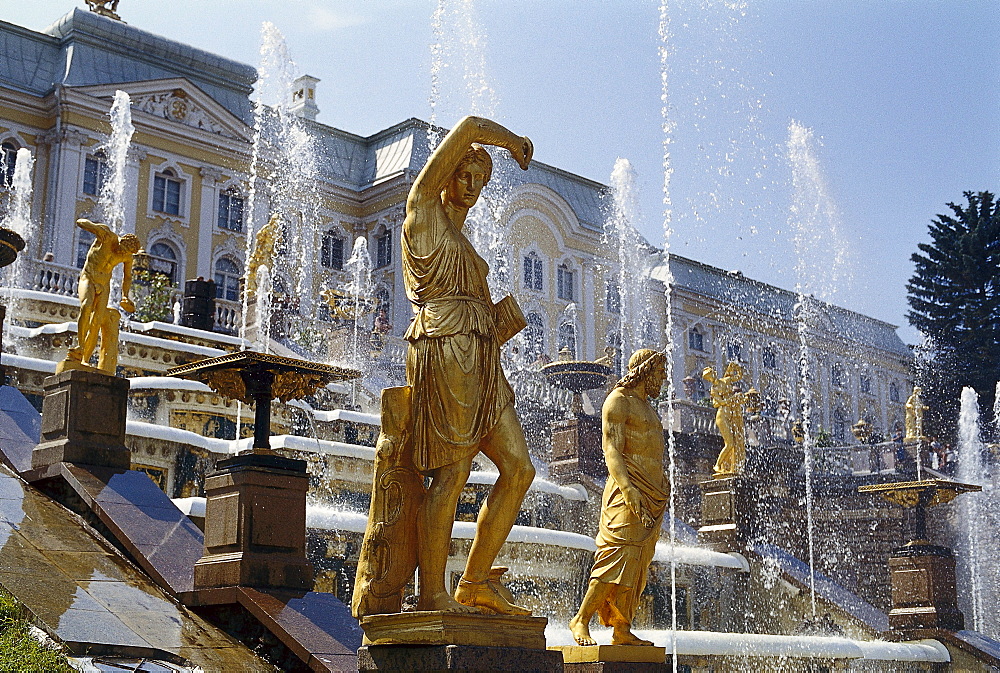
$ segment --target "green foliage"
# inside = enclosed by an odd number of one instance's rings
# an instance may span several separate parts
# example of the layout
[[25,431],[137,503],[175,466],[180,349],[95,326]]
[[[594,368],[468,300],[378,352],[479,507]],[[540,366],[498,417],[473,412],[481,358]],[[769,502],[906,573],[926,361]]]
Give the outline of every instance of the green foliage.
[[921,243],[911,258],[915,265],[915,272],[907,286],[910,310],[907,316],[910,323],[931,339],[931,349],[927,356],[927,366],[919,368],[917,383],[923,386],[930,409],[925,419],[930,435],[949,435],[953,434],[961,386],[972,386],[979,394],[981,408],[992,408],[995,384],[1000,378],[1000,205],[990,192],[965,192],[966,205],[948,203],[952,215],[939,214],[929,225],[930,243]]
[[821,428],[816,434],[815,439],[815,446],[820,447],[831,447],[835,445],[831,433],[826,430]]
[[136,309],[131,318],[137,322],[162,321],[172,321],[172,300],[174,289],[165,275],[147,270],[139,270],[134,273],[134,281],[132,293],[136,305]]
[[23,617],[21,608],[17,601],[0,591],[0,671],[11,671],[69,673],[74,671],[63,654],[42,644],[31,635],[29,622]]

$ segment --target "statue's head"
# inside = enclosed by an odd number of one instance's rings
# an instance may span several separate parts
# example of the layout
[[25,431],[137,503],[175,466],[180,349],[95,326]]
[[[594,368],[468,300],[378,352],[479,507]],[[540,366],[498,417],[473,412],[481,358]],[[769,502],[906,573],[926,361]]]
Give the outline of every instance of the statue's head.
[[666,356],[663,352],[650,349],[639,349],[629,358],[627,374],[615,386],[620,387],[631,388],[642,384],[646,385],[647,394],[652,395],[658,393],[666,377]]
[[133,254],[137,253],[140,248],[140,242],[137,236],[134,234],[129,233],[122,236],[119,240],[119,245],[121,250],[128,253]]
[[744,369],[738,362],[730,361],[727,365],[725,371],[725,376],[737,380],[741,380],[744,375]]
[[444,191],[444,202],[466,209],[472,208],[476,203],[483,188],[491,178],[493,166],[491,157],[484,147],[474,142],[459,161],[453,174]]

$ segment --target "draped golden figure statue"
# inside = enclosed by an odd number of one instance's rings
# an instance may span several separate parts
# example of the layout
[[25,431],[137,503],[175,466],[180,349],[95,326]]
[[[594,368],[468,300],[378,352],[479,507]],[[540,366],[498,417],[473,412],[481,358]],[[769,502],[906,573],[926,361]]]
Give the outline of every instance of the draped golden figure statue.
[[664,440],[662,423],[648,399],[658,395],[666,377],[666,356],[661,352],[641,348],[631,356],[626,374],[607,397],[602,408],[602,446],[609,474],[603,494],[599,532],[596,539],[597,551],[587,591],[577,614],[569,623],[576,643],[585,646],[597,644],[589,632],[589,622],[596,612],[604,625],[613,627],[612,645],[653,645],[650,641],[640,639],[632,633],[631,626],[639,599],[646,584],[648,569],[654,555],[662,521],[669,498],[670,486],[663,469]]
[[729,362],[721,378],[713,367],[706,367],[703,371],[703,378],[711,384],[710,394],[713,406],[717,410],[715,423],[725,443],[713,469],[715,479],[729,477],[742,473],[746,458],[746,430],[743,416],[744,408],[752,401],[747,393],[739,391],[736,384],[744,378],[744,368],[736,362]]
[[905,439],[909,440],[914,439],[921,439],[923,436],[923,421],[924,413],[929,407],[923,403],[922,396],[922,388],[919,386],[914,386],[911,395],[907,400],[905,404]]
[[[530,141],[491,121],[467,116],[444,138],[414,182],[407,200],[401,241],[404,286],[416,313],[404,337],[409,343],[406,368],[408,386],[383,392],[383,430],[378,442],[371,509],[360,556],[352,608],[356,617],[399,610],[402,589],[419,564],[418,610],[528,615],[530,611],[512,604],[491,578],[491,566],[511,529],[534,474],[522,428],[513,409],[514,394],[500,367],[500,346],[526,325],[512,296],[494,304],[487,283],[488,264],[477,253],[463,231],[469,210],[475,205],[492,172],[492,160],[482,144],[505,147],[525,171],[534,152]],[[497,465],[499,478],[479,513],[476,532],[463,575],[453,597],[446,587],[445,573],[457,503],[471,471],[472,460],[481,451]],[[421,476],[432,478],[425,493]]]
[[119,351],[118,347],[120,312],[108,306],[110,294],[112,272],[118,264],[122,264],[124,271],[120,307],[130,313],[135,311],[135,305],[129,297],[132,281],[133,255],[141,249],[139,239],[133,234],[116,235],[107,225],[80,218],[76,223],[80,228],[95,235],[95,239],[89,249],[80,277],[78,288],[80,307],[77,335],[78,346],[70,349],[65,359],[57,365],[57,372],[73,369],[93,370],[88,363],[99,341],[98,370],[112,376],[116,373]]

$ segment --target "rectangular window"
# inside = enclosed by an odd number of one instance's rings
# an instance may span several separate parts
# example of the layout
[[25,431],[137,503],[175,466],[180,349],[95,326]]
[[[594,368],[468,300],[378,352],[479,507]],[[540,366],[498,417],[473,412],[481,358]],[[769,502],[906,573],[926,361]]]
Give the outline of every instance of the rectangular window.
[[157,175],[154,179],[153,210],[172,215],[180,215],[181,188],[181,182],[168,176]]
[[764,348],[762,354],[762,364],[764,368],[771,369],[777,369],[776,360],[776,355],[773,349],[769,348]]
[[616,281],[611,281],[607,284],[606,299],[606,310],[611,313],[620,313],[621,309],[621,297],[618,285]]
[[860,392],[868,394],[872,393],[871,392],[871,377],[867,375],[861,375],[859,381]]
[[561,299],[569,301],[574,301],[574,273],[561,265],[557,270],[557,296]]
[[533,289],[540,292],[542,289],[543,279],[542,262],[536,259],[533,261],[534,271],[534,282]]
[[727,346],[727,357],[729,361],[742,362],[742,345],[739,343],[732,343]]
[[219,197],[218,220],[218,226],[223,229],[236,232],[241,232],[243,228],[243,218],[244,200],[241,196],[227,192],[223,192]]
[[95,239],[95,235],[85,230],[79,230],[78,237],[76,261],[76,266],[81,269],[84,267],[90,247]]
[[343,239],[335,236],[328,233],[323,236],[321,254],[321,263],[323,267],[339,270],[343,269]]
[[704,351],[704,335],[696,329],[689,330],[689,348],[693,350]]
[[387,231],[376,239],[377,244],[376,255],[376,267],[384,267],[392,264],[392,240],[391,231]]
[[83,191],[86,194],[96,196],[98,195],[104,183],[107,173],[107,162],[101,157],[88,156],[85,160]]

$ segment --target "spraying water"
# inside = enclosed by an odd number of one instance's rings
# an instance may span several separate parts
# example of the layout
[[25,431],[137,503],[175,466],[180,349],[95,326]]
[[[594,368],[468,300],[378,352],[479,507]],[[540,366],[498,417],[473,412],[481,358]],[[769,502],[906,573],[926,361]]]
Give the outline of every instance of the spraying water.
[[[25,243],[25,250],[33,250],[32,243],[38,230],[31,218],[31,203],[33,191],[32,176],[34,158],[29,149],[22,148],[17,151],[12,186],[10,209],[1,225],[19,234]],[[18,315],[16,288],[22,288],[26,286],[24,275],[27,267],[23,261],[24,254],[19,254],[7,269],[5,287],[7,298],[8,316]],[[9,328],[12,323],[9,318],[4,325]]]
[[264,353],[270,353],[270,335],[271,337],[273,286],[270,271],[268,265],[260,265],[256,272],[257,291],[256,295],[257,327],[257,349]]
[[673,209],[671,197],[671,182],[673,169],[670,151],[676,129],[671,112],[669,78],[671,28],[667,1],[659,6],[658,34],[659,38],[658,53],[660,62],[662,143],[663,159],[663,265],[665,269],[664,285],[666,354],[667,358],[667,376],[666,415],[668,462],[668,474],[670,486],[669,514],[670,522],[669,529],[671,604],[671,629],[669,646],[674,673],[678,672],[678,658],[676,633],[678,624],[677,615],[677,566],[675,558],[676,532],[676,444],[674,430],[674,401],[675,394],[673,370],[674,361],[673,346],[672,277],[670,271],[670,242],[673,232]]
[[361,346],[361,337],[365,332],[366,308],[371,305],[373,293],[372,272],[372,262],[368,250],[367,239],[363,236],[358,236],[355,241],[351,256],[344,265],[351,279],[347,289],[348,295],[353,299],[354,305],[353,328],[351,346],[350,359],[352,366],[364,372],[365,359]]
[[104,148],[107,164],[107,172],[100,188],[97,210],[98,219],[109,226],[117,235],[123,233],[123,227],[125,218],[124,207],[124,196],[126,188],[126,172],[128,152],[135,129],[131,121],[130,98],[126,92],[119,90],[115,93],[113,104],[110,111],[111,133]]
[[640,347],[654,344],[645,344],[642,326],[650,320],[652,308],[648,300],[646,286],[649,270],[647,247],[636,226],[639,220],[638,197],[636,186],[636,173],[628,159],[618,158],[611,176],[613,207],[611,216],[605,223],[605,242],[617,251],[617,270],[615,281],[619,315],[617,341],[625,358]]

